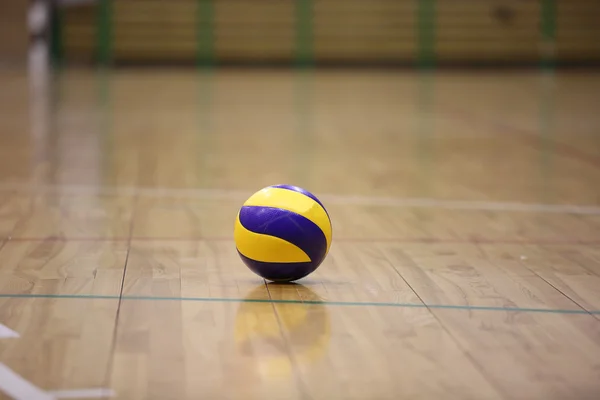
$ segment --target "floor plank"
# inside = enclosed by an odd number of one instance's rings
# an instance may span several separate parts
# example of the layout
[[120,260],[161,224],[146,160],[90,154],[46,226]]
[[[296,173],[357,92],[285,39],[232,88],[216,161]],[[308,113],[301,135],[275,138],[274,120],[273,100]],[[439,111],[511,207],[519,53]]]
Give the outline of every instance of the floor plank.
[[[46,392],[96,388],[114,389],[114,399],[399,399],[594,399],[600,391],[600,153],[596,99],[600,90],[598,73],[442,72],[419,74],[409,71],[318,71],[312,72],[219,70],[212,73],[178,69],[93,71],[67,68],[52,76],[46,91],[33,87],[26,73],[0,73],[0,306],[0,322],[21,336],[0,339],[0,362]],[[333,242],[328,256],[316,271],[295,285],[268,284],[244,266],[236,252],[232,232],[236,213],[246,198],[266,185],[291,182],[315,193],[325,204],[333,223]],[[9,381],[0,372],[0,388]]]

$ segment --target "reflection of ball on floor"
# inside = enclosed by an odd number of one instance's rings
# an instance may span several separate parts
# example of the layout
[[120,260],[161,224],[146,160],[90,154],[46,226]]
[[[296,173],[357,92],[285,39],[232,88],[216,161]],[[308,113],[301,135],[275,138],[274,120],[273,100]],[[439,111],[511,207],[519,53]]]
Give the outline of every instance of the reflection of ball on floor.
[[298,280],[308,275],[318,268],[327,254],[331,245],[332,231],[330,218],[322,203],[311,193],[298,187],[286,185],[276,185],[267,187],[253,194],[242,206],[235,221],[234,236],[237,250],[244,263],[255,273],[267,280],[281,282]]
[[[244,301],[239,305],[235,319],[234,336],[237,350],[242,357],[237,358],[236,362],[247,363],[241,375],[246,376],[277,378],[286,378],[293,374],[291,351],[297,367],[303,368],[318,363],[327,351],[331,337],[330,318],[327,307],[321,304],[266,303],[251,301],[255,299],[261,299],[268,295],[268,290],[264,284],[252,290],[245,298],[250,301]],[[297,294],[302,298],[307,298],[320,300],[320,297],[307,287],[302,285],[296,285]]]

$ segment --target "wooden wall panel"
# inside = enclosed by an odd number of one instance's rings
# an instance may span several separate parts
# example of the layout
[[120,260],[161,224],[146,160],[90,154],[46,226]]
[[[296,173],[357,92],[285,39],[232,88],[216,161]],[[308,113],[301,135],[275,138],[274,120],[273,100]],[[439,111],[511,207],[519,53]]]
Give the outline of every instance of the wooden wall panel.
[[27,23],[27,13],[29,4],[29,0],[0,0],[0,65],[6,64],[9,65],[22,65],[26,63],[29,44],[29,35]]
[[436,53],[439,61],[465,61],[469,62],[486,61],[506,61],[510,60],[529,61],[536,60],[539,56],[539,31],[540,17],[539,1],[529,0],[516,1],[512,0],[454,0],[450,1],[438,1],[437,6],[436,33]]
[[[537,0],[437,0],[436,4],[434,49],[438,62],[538,62],[547,46],[543,43],[541,2]],[[416,61],[419,43],[418,0],[313,0],[313,18],[309,26],[312,30],[312,48],[317,61],[381,62],[398,61]],[[197,0],[115,0],[113,10],[114,57],[118,61],[196,60],[198,51],[198,20],[201,10]],[[217,61],[294,61],[297,44],[297,0],[212,0],[214,52]],[[600,60],[600,0],[557,0],[556,39],[554,51],[559,60],[568,61]],[[71,58],[92,58],[95,39],[95,5],[66,9],[65,47]]]
[[557,38],[556,49],[557,55],[560,59],[576,61],[581,61],[600,60],[600,1],[596,0],[573,0],[569,1],[563,0],[558,2],[557,7]]
[[93,60],[94,54],[94,46],[96,38],[96,26],[95,22],[96,12],[96,7],[93,3],[66,8],[62,14],[62,26],[63,44],[64,52],[68,60],[72,62],[89,62]]
[[198,2],[193,0],[178,0],[172,1],[154,0],[115,1],[113,8],[113,55],[115,60],[127,62],[134,61],[161,61],[167,59],[171,61],[187,61],[194,60],[197,50],[197,34]]
[[416,47],[415,21],[416,17],[416,1],[371,0],[367,2],[360,0],[314,0],[314,46],[316,59],[323,61],[360,61],[365,60],[386,62],[409,61],[415,59]]
[[215,5],[215,21],[214,25],[215,51],[217,59],[223,61],[293,61],[296,39],[295,0],[216,0]]

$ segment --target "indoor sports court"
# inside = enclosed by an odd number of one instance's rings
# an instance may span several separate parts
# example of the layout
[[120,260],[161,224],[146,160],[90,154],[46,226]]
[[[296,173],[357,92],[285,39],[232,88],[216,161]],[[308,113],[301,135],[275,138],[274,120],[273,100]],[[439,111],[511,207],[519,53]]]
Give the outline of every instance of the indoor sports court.
[[[595,400],[600,398],[600,4],[594,0],[16,0],[0,2],[0,399],[31,400],[77,399],[154,400],[434,400]],[[305,256],[314,269],[293,282],[270,280],[251,268],[258,263],[271,272],[298,260],[292,255]],[[275,221],[253,213],[264,234],[239,229],[246,206],[275,210],[283,215]],[[308,251],[284,237],[300,231],[307,246],[319,246],[323,259],[316,263]],[[320,214],[319,230],[310,235],[296,221],[314,221],[296,203]],[[286,246],[290,253],[269,250],[268,244]]]

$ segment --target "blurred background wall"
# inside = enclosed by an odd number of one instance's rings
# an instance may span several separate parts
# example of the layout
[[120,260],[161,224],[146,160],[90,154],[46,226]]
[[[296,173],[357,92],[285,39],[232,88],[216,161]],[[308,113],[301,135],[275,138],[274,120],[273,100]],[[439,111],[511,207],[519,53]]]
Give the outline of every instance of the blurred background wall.
[[29,0],[0,0],[0,66],[5,65],[24,65],[27,59],[28,45],[29,41],[28,36],[28,30],[26,21],[29,4]]
[[60,10],[61,27],[59,41],[55,49],[66,62],[156,63],[276,64],[368,64],[372,65],[409,64],[469,65],[538,64],[548,59],[564,64],[587,64],[600,62],[600,1],[595,0],[246,0],[104,0],[77,2]]
[[0,4],[0,64],[23,63],[26,59],[28,43],[27,8],[34,2],[54,3],[50,42],[54,59],[68,64],[101,62],[115,64],[146,64],[151,63],[200,64],[359,65],[537,65],[546,62],[568,65],[600,64],[600,0],[2,0]]

